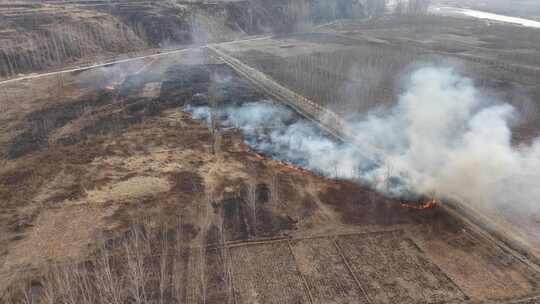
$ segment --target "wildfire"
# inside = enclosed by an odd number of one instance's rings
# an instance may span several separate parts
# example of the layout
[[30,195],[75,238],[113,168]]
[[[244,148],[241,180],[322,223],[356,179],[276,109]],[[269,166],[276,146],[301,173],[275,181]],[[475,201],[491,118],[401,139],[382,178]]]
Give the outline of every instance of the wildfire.
[[276,164],[286,171],[294,171],[306,173],[310,172],[304,169],[285,162],[279,160],[273,159],[269,159],[263,155],[256,153],[254,154],[257,160],[267,160]]
[[284,169],[288,170],[297,171],[301,171],[303,172],[304,170],[298,167],[294,166],[293,165],[281,162],[280,161],[281,165],[285,168]]
[[285,162],[278,160],[272,159],[272,161],[276,163],[280,166],[286,171],[295,171],[306,172],[305,170],[301,168]]
[[409,209],[420,210],[432,209],[433,208],[437,205],[438,201],[436,199],[432,199],[421,203],[419,203],[401,202],[401,207]]
[[106,87],[105,85],[105,90],[109,91],[113,91],[115,90],[115,86],[113,85],[107,85]]

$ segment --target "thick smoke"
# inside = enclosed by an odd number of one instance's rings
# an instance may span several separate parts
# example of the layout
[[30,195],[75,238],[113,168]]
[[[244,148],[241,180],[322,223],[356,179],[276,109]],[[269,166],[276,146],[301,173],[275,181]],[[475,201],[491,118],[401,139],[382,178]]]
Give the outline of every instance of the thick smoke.
[[[535,230],[533,221],[538,221],[540,206],[540,138],[535,139],[532,144],[513,145],[511,127],[520,118],[516,109],[509,104],[482,96],[469,79],[462,77],[450,68],[422,68],[412,73],[404,93],[395,107],[390,110],[370,114],[364,119],[352,123],[360,138],[383,151],[387,166],[404,179],[407,185],[417,193],[435,193],[438,197],[455,198],[477,210],[502,215],[535,240],[540,240],[540,231]],[[377,168],[375,176],[380,176],[384,168]]]
[[[473,86],[472,81],[459,75],[449,68],[424,68],[412,73],[407,90],[401,97],[396,107],[383,113],[371,113],[365,120],[354,122],[355,129],[361,138],[384,151],[386,162],[400,172],[407,172],[407,180],[419,193],[436,192],[441,195],[458,196],[467,200],[486,204],[491,203],[504,204],[513,200],[515,185],[530,185],[532,181],[537,181],[540,170],[540,141],[536,140],[532,146],[512,147],[510,125],[518,119],[516,110],[508,104],[484,99]],[[538,187],[526,187],[530,189],[519,194],[529,197],[525,200],[537,211]]]
[[[224,107],[219,111],[222,125],[238,128],[242,131],[248,144],[256,150],[277,158],[323,174],[330,177],[341,178],[353,178],[358,176],[357,169],[361,156],[358,150],[352,146],[334,141],[331,137],[327,136],[312,123],[299,118],[297,114],[284,106],[268,101],[259,101],[261,102],[247,103],[239,106],[233,105]],[[208,107],[188,107],[187,110],[191,112],[196,119],[205,119],[210,123],[209,111]]]
[[[463,77],[450,68],[421,68],[412,73],[406,87],[397,104],[391,109],[374,111],[359,119],[349,120],[359,140],[377,148],[381,162],[374,162],[364,158],[356,146],[334,141],[313,124],[297,117],[295,113],[283,106],[266,101],[233,106],[226,106],[219,111],[223,125],[238,127],[245,134],[247,143],[255,149],[275,157],[321,173],[327,176],[361,181],[392,195],[423,194],[432,193],[440,197],[456,197],[463,201],[498,210],[524,210],[528,213],[540,211],[540,139],[535,140],[533,144],[514,147],[512,143],[511,125],[518,119],[516,110],[508,104],[483,97],[474,87],[471,80]],[[189,108],[196,118],[209,119],[208,108]]]

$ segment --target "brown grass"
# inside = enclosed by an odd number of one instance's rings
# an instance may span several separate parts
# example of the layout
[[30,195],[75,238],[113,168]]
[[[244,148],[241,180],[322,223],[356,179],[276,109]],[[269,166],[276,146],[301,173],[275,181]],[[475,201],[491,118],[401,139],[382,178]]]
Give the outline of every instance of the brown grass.
[[132,226],[129,231],[119,238],[107,241],[103,240],[97,250],[86,261],[77,263],[51,264],[43,268],[36,274],[22,276],[15,282],[2,299],[6,303],[48,303],[84,304],[105,303],[109,304],[132,303],[172,303],[173,299],[181,296],[180,280],[175,277],[176,270],[181,270],[176,263],[182,263],[182,225],[163,224],[159,225],[146,219],[142,219]]

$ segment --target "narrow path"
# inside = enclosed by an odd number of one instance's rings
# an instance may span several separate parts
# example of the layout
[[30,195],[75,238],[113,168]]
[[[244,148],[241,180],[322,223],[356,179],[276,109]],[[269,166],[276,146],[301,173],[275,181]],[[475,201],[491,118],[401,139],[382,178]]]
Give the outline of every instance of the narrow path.
[[[219,49],[219,45],[209,45],[208,49],[217,57],[264,92],[289,106],[301,115],[313,122],[338,139],[356,146],[361,156],[379,166],[388,166],[392,168],[392,164],[385,160],[386,153],[380,149],[369,144],[359,138],[345,120],[335,113],[317,104],[281,85],[268,76]],[[531,255],[532,250],[529,245],[519,242],[518,239],[475,210],[468,208],[466,201],[457,196],[450,198],[445,198],[441,207],[457,219],[462,221],[491,243],[511,253],[517,258],[540,272],[540,260],[535,255]]]
[[[186,53],[195,50],[204,48],[207,45],[198,46],[189,48],[177,49],[164,52],[157,54],[135,57],[125,59],[110,61],[104,63],[100,63],[87,66],[71,68],[63,70],[53,72],[49,72],[38,74],[33,74],[11,79],[0,81],[0,85],[4,85],[20,81],[39,78],[74,72],[87,70],[106,66],[116,64],[125,63],[143,60],[149,58],[157,58],[177,54]],[[246,42],[267,39],[273,36],[269,35],[265,36],[251,36],[245,39],[219,43],[216,45],[228,45],[236,43]]]
[[227,64],[239,74],[251,82],[258,88],[279,101],[283,102],[304,117],[308,119],[336,138],[344,142],[347,142],[359,147],[359,153],[368,160],[380,165],[384,165],[376,157],[384,154],[381,150],[362,141],[357,137],[354,131],[341,116],[326,108],[321,106],[301,95],[283,86],[265,74],[220,50],[218,45],[209,45],[207,48],[220,60]]

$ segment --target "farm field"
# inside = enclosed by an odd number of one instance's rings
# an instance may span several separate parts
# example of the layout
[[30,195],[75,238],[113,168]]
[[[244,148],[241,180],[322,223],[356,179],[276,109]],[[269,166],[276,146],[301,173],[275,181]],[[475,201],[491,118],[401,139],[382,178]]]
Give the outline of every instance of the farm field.
[[[398,13],[369,4],[378,2],[343,0],[126,1],[0,0],[0,297],[0,303],[92,303],[283,304],[540,304],[540,212],[537,206],[540,140],[540,30],[471,18],[431,15],[421,10]],[[496,13],[537,19],[536,3],[523,0],[514,9],[497,0],[469,1],[439,0],[432,5],[482,9],[484,1]]]

